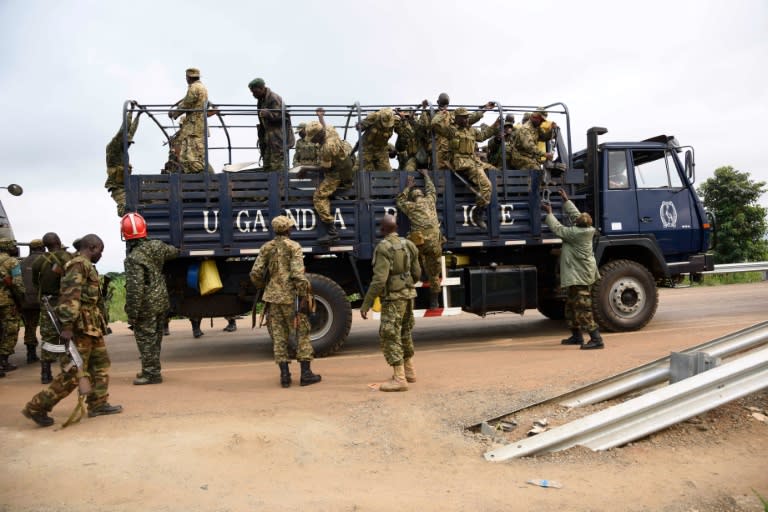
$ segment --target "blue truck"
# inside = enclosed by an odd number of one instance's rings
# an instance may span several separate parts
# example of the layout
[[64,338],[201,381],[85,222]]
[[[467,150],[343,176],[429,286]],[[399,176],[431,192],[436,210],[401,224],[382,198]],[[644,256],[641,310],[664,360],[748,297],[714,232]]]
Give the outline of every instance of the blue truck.
[[[595,238],[595,255],[602,275],[593,292],[594,313],[602,329],[613,332],[642,329],[654,316],[658,303],[658,286],[672,286],[686,276],[713,269],[714,261],[708,252],[712,228],[694,188],[694,148],[680,145],[673,136],[659,136],[636,142],[598,142],[605,128],[588,129],[586,150],[571,152],[570,113],[563,102],[539,107],[556,126],[550,140],[543,141],[555,158],[541,170],[511,169],[503,156],[502,166],[486,171],[493,187],[486,230],[481,230],[471,221],[475,195],[466,181],[449,170],[432,168],[427,170],[438,190],[437,207],[445,237],[442,308],[428,310],[429,292],[421,283],[415,305],[417,315],[432,316],[469,312],[479,315],[535,309],[550,319],[564,318],[564,291],[559,287],[558,264],[561,242],[544,224],[540,201],[551,201],[556,216],[562,220],[562,206],[556,190],[562,186],[581,211],[590,212],[600,235]],[[167,164],[162,172],[145,172],[151,164],[129,166],[128,149],[124,154],[127,211],[137,211],[147,219],[149,235],[178,247],[182,257],[165,265],[175,315],[215,317],[250,313],[256,294],[248,275],[261,245],[272,238],[270,219],[286,214],[297,222],[292,237],[301,245],[318,307],[312,322],[311,340],[317,356],[329,355],[341,349],[351,330],[352,309],[359,305],[371,280],[371,258],[376,244],[378,222],[385,213],[396,213],[395,196],[404,188],[408,175],[415,175],[417,186],[423,185],[422,174],[403,171],[363,171],[360,157],[352,186],[336,193],[331,202],[340,238],[330,247],[316,242],[325,233],[313,208],[312,193],[323,177],[319,170],[290,167],[292,148],[284,147],[284,171],[267,173],[260,168],[257,141],[258,114],[255,105],[206,105],[205,165],[211,172],[183,175]],[[351,145],[358,141],[357,123],[369,113],[384,108],[420,108],[407,105],[354,105],[323,105],[327,118]],[[123,109],[124,119],[141,114],[154,121],[148,125],[168,144],[168,162],[173,162],[176,126],[167,122],[170,105],[145,105],[126,100]],[[197,281],[201,261],[214,259],[223,287],[215,293],[201,296]],[[283,135],[299,122],[313,120],[316,106],[283,106]],[[505,105],[495,101],[495,109],[484,114],[487,123],[511,113],[520,117],[538,107]],[[402,234],[408,232],[408,222],[404,215],[397,220]],[[435,109],[430,103],[420,114],[431,115]]]

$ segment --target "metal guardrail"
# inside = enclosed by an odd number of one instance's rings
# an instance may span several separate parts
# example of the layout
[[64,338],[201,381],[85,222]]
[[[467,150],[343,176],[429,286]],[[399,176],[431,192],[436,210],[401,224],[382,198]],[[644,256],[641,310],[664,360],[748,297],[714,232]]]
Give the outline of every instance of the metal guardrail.
[[716,274],[727,273],[750,272],[756,271],[759,272],[768,272],[768,262],[746,262],[744,263],[722,264],[716,265],[713,271],[702,272],[702,274]]

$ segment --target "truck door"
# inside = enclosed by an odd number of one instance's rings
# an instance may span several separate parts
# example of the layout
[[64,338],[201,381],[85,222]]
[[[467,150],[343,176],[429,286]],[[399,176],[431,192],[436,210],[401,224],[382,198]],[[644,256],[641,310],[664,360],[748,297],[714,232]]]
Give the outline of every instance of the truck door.
[[693,216],[691,198],[681,176],[682,169],[679,168],[679,161],[671,150],[663,149],[636,149],[631,151],[634,178],[636,189],[639,232],[654,235],[664,255],[673,261],[678,254],[685,258],[693,249]]
[[627,161],[628,152],[623,149],[605,150],[603,169],[608,171],[601,173],[603,196],[602,221],[601,225],[604,233],[608,235],[615,235],[638,232],[638,217],[634,214],[637,210],[635,203],[637,198],[632,184]]

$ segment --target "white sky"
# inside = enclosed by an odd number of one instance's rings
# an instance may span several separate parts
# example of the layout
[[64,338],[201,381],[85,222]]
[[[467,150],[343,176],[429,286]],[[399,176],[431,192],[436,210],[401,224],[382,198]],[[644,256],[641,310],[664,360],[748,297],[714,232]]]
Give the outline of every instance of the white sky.
[[[184,69],[198,66],[212,102],[253,103],[246,83],[259,76],[289,104],[416,103],[446,90],[454,104],[479,105],[490,99],[517,105],[540,105],[563,101],[570,109],[574,149],[584,148],[586,128],[598,125],[610,129],[602,141],[641,139],[664,133],[696,148],[697,184],[711,176],[717,167],[728,165],[751,174],[752,179],[768,181],[768,165],[759,155],[768,112],[768,3],[763,0],[618,2],[593,0],[520,2],[512,0],[443,1],[391,0],[387,2],[294,0],[287,2],[232,1],[106,1],[0,0],[0,186],[17,183],[24,187],[24,195],[15,198],[0,190],[18,241],[25,242],[56,230],[66,244],[88,232],[100,234],[106,246],[100,272],[121,271],[124,251],[114,204],[103,185],[106,176],[105,147],[119,127],[123,101],[134,98],[141,103],[173,103],[185,94]],[[137,144],[159,144],[160,138],[137,139]]]

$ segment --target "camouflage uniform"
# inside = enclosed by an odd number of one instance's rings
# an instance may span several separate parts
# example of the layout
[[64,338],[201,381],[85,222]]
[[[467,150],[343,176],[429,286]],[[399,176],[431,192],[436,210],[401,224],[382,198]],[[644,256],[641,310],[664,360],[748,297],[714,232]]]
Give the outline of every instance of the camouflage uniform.
[[493,136],[498,128],[495,124],[481,128],[474,128],[468,125],[463,128],[453,125],[449,126],[444,132],[449,139],[452,156],[452,169],[458,172],[465,173],[469,181],[474,184],[477,190],[476,206],[485,207],[490,203],[491,193],[491,184],[485,172],[484,164],[477,157],[475,151],[476,142],[483,141]]
[[[35,354],[35,350],[38,344],[36,332],[39,325],[40,307],[39,292],[33,281],[33,265],[35,261],[44,255],[44,246],[41,240],[33,240],[30,244],[30,254],[21,260],[22,278],[24,283],[25,291],[24,299],[22,302],[22,314],[24,325],[24,342],[27,346],[28,362],[33,362],[37,359]],[[34,356],[31,361],[29,356]]]
[[[257,109],[266,109],[270,111],[263,113],[259,112],[260,123],[258,130],[259,145],[263,161],[263,170],[268,171],[282,171],[285,166],[283,151],[283,117],[282,113],[283,99],[269,88],[265,88],[266,92],[265,96],[257,101]],[[287,134],[286,149],[294,147],[295,141],[290,116],[286,113],[285,124],[285,133]]]
[[319,164],[325,171],[323,180],[318,186],[313,195],[313,204],[321,221],[326,224],[333,224],[334,218],[331,213],[330,196],[342,185],[342,175],[346,173],[351,174],[350,148],[348,143],[343,142],[333,127],[324,127],[326,138],[325,142],[320,145],[318,152]]
[[[33,282],[39,291],[40,296],[48,296],[52,307],[57,307],[59,300],[61,275],[63,274],[66,264],[74,257],[64,249],[60,249],[53,252],[48,252],[36,260],[32,268],[33,276]],[[53,344],[60,344],[59,336],[46,311],[41,310],[39,320],[41,341]],[[41,361],[50,363],[57,361],[60,355],[41,349]]]
[[[307,315],[302,312],[296,313],[295,306],[297,298],[306,297],[309,292],[309,282],[304,273],[303,253],[299,244],[283,234],[277,234],[274,239],[263,245],[250,273],[250,279],[258,289],[266,286],[263,296],[268,308],[267,319],[268,330],[273,341],[274,357],[276,364],[290,362],[289,341],[295,335],[298,339],[296,357],[298,361],[311,361],[313,357],[313,349],[309,338],[310,327]],[[298,314],[298,327],[294,327],[294,319]],[[264,283],[265,270],[268,270],[268,281]]]
[[395,147],[397,151],[398,164],[399,170],[412,171],[416,171],[419,167],[417,156],[420,147],[418,133],[419,127],[416,121],[410,112],[406,112],[404,117],[395,117],[394,131],[397,135]]
[[303,165],[319,165],[319,145],[309,141],[305,137],[301,137],[296,141],[294,157],[292,164],[295,167]]
[[[104,185],[110,193],[117,206],[117,212],[120,217],[125,213],[125,205],[126,199],[124,179],[123,153],[125,149],[123,145],[123,128],[121,128],[108,144],[106,150],[107,178]],[[138,127],[140,116],[132,121],[132,112],[129,111],[127,121],[129,127],[128,132],[128,143],[130,144]],[[130,174],[131,167],[129,163],[128,168]]]
[[[177,137],[177,142],[180,148],[178,158],[183,173],[202,173],[205,168],[205,150],[203,137],[207,135],[205,131],[205,114],[203,110],[208,99],[208,93],[206,87],[198,80],[189,84],[186,96],[181,101],[177,110],[171,111],[171,116],[175,119],[184,113],[185,117],[181,123]],[[185,110],[196,110],[192,111],[182,112]]]
[[0,239],[0,370],[8,371],[16,368],[8,362],[8,357],[14,353],[20,327],[21,319],[20,307],[25,291],[21,268],[18,259],[7,253],[15,249],[16,245],[14,241],[9,239]]
[[[505,130],[509,125],[513,129],[512,133],[505,133],[503,139],[503,146],[501,140],[497,137],[491,138],[488,143],[488,161],[495,169],[502,169],[502,164],[506,162],[506,168],[508,169],[512,168],[512,163],[514,152],[514,136],[515,132],[514,127],[506,123],[505,124]],[[502,145],[506,155],[505,162],[502,161]]]
[[422,197],[415,199],[411,198],[411,189],[405,188],[396,198],[397,209],[407,215],[410,221],[410,230],[408,238],[418,247],[420,265],[427,274],[429,280],[430,294],[437,294],[441,291],[440,278],[441,267],[440,260],[442,253],[442,234],[440,228],[440,221],[437,214],[436,207],[437,196],[435,187],[429,176],[425,173],[424,177],[426,194]]
[[[560,286],[567,289],[567,297],[565,314],[568,325],[572,330],[580,329],[591,333],[597,329],[597,324],[593,319],[590,288],[600,278],[593,252],[592,240],[596,230],[592,227],[581,227],[577,226],[565,227],[552,214],[548,214],[544,220],[555,235],[563,240],[562,248],[560,256]],[[564,215],[568,217],[574,223],[581,213],[571,201],[566,201],[563,206]]]
[[161,375],[160,351],[165,322],[170,306],[169,296],[164,276],[162,272],[164,263],[178,256],[178,249],[159,240],[142,239],[128,240],[129,252],[124,261],[126,280],[126,301],[125,306],[128,322],[132,327],[140,355],[142,376],[149,380],[157,380]]
[[[71,330],[73,334],[72,342],[75,343],[84,363],[85,376],[89,377],[93,388],[86,398],[90,415],[101,406],[107,406],[110,362],[103,336],[106,331],[106,323],[102,315],[100,303],[102,299],[99,282],[99,275],[93,263],[82,255],[78,255],[66,264],[65,273],[61,280],[61,294],[57,311],[63,330]],[[50,385],[33,397],[24,410],[33,414],[49,413],[56,404],[78,387],[78,369],[73,365],[69,369],[58,374]]]
[[536,126],[529,120],[515,131],[514,144],[514,152],[511,167],[515,169],[529,169],[540,170],[542,161],[546,158],[546,153],[541,150],[538,146],[539,138],[539,132]]
[[418,260],[418,248],[409,240],[401,238],[395,232],[387,235],[375,248],[372,262],[373,266],[373,276],[360,310],[366,312],[371,308],[376,297],[380,297],[382,305],[379,334],[381,348],[387,363],[391,366],[403,365],[405,360],[411,359],[414,354],[412,331],[415,323],[413,313],[413,300],[417,295],[413,284],[420,278],[421,270]]
[[[456,128],[454,111],[444,110],[439,110],[430,121],[430,125],[435,134],[435,139],[437,163],[437,169],[453,169],[453,163],[452,150],[450,146],[450,139],[454,138],[451,128]],[[484,112],[472,112],[468,118],[468,127],[483,118]]]
[[391,108],[385,108],[367,115],[360,123],[361,135],[361,143],[363,163],[363,170],[368,171],[390,171],[392,170],[389,158],[389,153],[388,142],[393,134],[395,122],[395,115]]

